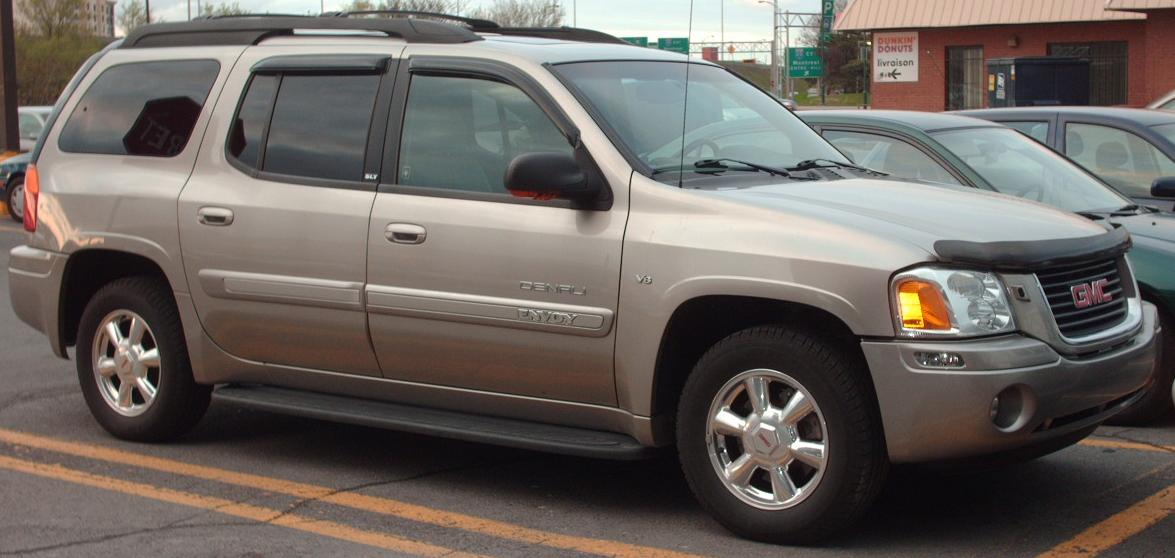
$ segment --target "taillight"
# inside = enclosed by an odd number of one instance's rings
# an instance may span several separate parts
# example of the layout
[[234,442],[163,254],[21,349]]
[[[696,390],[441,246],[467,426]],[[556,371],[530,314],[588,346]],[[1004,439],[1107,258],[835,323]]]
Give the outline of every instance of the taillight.
[[37,211],[39,195],[39,179],[37,170],[34,164],[29,164],[26,170],[24,181],[24,213],[23,222],[25,230],[29,232],[35,232],[37,224]]

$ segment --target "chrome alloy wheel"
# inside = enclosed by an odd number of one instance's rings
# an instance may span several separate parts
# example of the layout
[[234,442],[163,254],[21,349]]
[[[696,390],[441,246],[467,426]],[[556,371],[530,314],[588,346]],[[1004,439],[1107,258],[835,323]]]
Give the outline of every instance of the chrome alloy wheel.
[[102,319],[93,341],[92,366],[99,390],[107,404],[119,414],[130,417],[141,415],[151,406],[157,395],[160,381],[161,365],[160,353],[154,336],[146,321],[139,315],[128,310],[115,310]]
[[720,389],[710,407],[707,426],[707,447],[714,470],[727,489],[744,502],[759,509],[776,510],[793,507],[807,498],[819,484],[827,465],[826,424],[816,401],[800,383],[782,372],[768,369],[752,369],[736,375]]

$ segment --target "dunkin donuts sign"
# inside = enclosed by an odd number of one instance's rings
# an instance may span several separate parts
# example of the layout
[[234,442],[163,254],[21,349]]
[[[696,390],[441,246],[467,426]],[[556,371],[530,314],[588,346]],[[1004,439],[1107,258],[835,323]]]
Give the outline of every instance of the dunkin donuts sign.
[[873,82],[918,82],[918,32],[899,32],[897,33],[874,33],[873,38]]

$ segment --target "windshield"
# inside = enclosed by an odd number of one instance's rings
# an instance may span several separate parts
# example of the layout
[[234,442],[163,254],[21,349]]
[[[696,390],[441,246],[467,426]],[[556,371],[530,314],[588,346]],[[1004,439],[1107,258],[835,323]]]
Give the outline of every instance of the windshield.
[[933,133],[934,137],[951,152],[962,160],[999,192],[1037,201],[1072,211],[1114,210],[1129,204],[1128,200],[1048,148],[1011,129],[1005,128],[971,128]]
[[[1175,122],[1170,124],[1165,124],[1153,126],[1152,129],[1165,138],[1169,143],[1175,144]],[[1171,102],[1175,103],[1175,101]]]
[[[655,171],[711,172],[693,168],[697,161],[712,159],[735,159],[778,168],[790,167],[808,159],[826,159],[844,162],[845,157],[767,94],[724,70],[710,65],[646,61],[626,62],[588,62],[556,65],[553,69],[576,89],[581,101],[593,108],[600,123],[633,156]],[[678,177],[657,176],[663,181],[677,183]],[[687,67],[689,84],[687,96],[686,81]]]

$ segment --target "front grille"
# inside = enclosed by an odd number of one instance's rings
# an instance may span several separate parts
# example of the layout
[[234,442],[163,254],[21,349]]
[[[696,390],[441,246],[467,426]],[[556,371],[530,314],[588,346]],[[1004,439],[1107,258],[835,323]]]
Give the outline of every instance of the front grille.
[[[1128,306],[1122,283],[1123,279],[1120,273],[1118,259],[1105,260],[1060,266],[1037,272],[1036,275],[1043,289],[1061,334],[1068,338],[1078,338],[1096,334],[1122,323],[1127,316]],[[1072,288],[1079,285],[1088,285],[1104,278],[1107,282],[1103,291],[1109,300],[1082,308],[1077,307]]]

